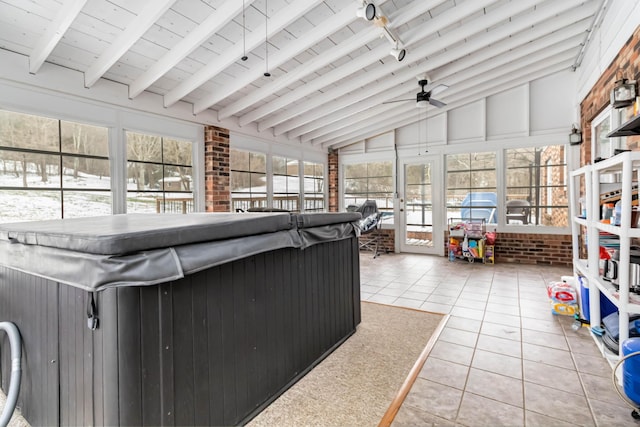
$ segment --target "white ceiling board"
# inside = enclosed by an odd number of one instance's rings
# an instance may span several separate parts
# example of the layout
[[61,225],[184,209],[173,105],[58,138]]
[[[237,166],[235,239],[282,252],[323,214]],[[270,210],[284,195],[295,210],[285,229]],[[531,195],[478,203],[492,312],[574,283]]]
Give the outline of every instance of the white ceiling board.
[[[419,114],[409,106],[381,107],[383,100],[416,97],[418,75],[430,74],[430,80],[454,83],[450,89],[437,97],[457,108],[477,97],[491,96],[479,90],[510,90],[502,83],[552,74],[567,55],[574,55],[586,38],[585,29],[596,14],[603,0],[518,0],[374,0],[381,14],[387,17],[389,30],[407,45],[407,58],[399,64],[388,54],[392,46],[375,24],[342,11],[360,6],[361,0],[245,0],[245,27],[244,31],[241,0],[175,0],[168,9],[149,21],[148,31],[136,31],[135,21],[152,16],[145,9],[159,3],[153,0],[88,0],[44,61],[86,73],[105,52],[114,52],[92,79],[113,81],[129,86],[129,97],[135,99],[149,92],[164,95],[165,106],[181,100],[191,104],[193,113],[260,130],[267,134],[317,147],[339,147],[419,121]],[[63,4],[55,0],[0,0],[0,48],[30,56]],[[265,76],[265,5],[268,1],[269,79]],[[485,75],[500,75],[491,62],[513,73],[502,82],[488,82]],[[215,17],[226,9],[231,11],[223,19]],[[547,120],[532,128],[553,125]],[[202,23],[200,38],[193,35]],[[249,59],[243,63],[240,58],[244,51]],[[121,34],[131,34],[123,43]],[[543,108],[539,105],[532,101],[532,108]],[[429,116],[443,113],[428,111]]]

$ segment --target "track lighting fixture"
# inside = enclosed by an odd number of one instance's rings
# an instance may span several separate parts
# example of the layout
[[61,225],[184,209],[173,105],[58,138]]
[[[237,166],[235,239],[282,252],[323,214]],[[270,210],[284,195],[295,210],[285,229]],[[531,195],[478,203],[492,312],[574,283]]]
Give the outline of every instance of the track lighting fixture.
[[371,21],[375,18],[376,14],[376,9],[374,4],[372,3],[365,3],[362,7],[357,9],[356,14],[358,17],[363,18],[369,21]]
[[406,54],[406,50],[404,49],[399,49],[397,45],[395,48],[391,49],[390,54],[391,55],[399,62],[400,62],[405,58]]
[[357,9],[356,15],[369,21],[373,21],[374,25],[382,30],[382,35],[391,43],[393,47],[390,52],[390,55],[394,57],[399,63],[406,57],[406,49],[398,47],[402,45],[402,42],[398,36],[393,33],[388,27],[389,21],[387,17],[383,15],[377,16],[376,12],[376,8],[373,3],[363,2],[363,6]]

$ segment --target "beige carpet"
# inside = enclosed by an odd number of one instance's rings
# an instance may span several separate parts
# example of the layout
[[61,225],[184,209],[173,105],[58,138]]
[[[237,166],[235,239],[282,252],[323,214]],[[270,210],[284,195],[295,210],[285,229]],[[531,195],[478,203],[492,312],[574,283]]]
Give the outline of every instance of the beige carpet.
[[253,427],[270,426],[377,426],[442,319],[443,315],[390,306],[362,302],[362,322],[352,336],[315,368],[246,425]]

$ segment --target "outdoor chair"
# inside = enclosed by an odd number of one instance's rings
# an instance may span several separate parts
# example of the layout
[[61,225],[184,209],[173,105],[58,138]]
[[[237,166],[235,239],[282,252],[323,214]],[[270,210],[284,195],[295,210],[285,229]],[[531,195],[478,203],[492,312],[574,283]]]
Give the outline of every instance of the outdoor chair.
[[526,200],[509,200],[506,204],[506,221],[508,225],[512,221],[521,221],[523,225],[529,224],[530,208],[530,203]]
[[373,252],[373,258],[376,258],[379,254],[380,243],[382,235],[381,236],[382,213],[378,210],[377,203],[373,200],[367,200],[355,211],[361,213],[362,217],[358,224],[360,229],[359,246],[360,250],[369,250]]

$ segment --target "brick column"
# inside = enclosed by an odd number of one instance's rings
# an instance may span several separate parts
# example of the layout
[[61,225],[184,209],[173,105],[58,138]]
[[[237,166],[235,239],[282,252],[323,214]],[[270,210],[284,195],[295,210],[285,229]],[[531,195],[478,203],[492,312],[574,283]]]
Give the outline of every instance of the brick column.
[[[591,121],[605,108],[609,105],[610,99],[610,92],[614,88],[618,70],[622,71],[624,77],[630,80],[640,80],[640,26],[638,26],[635,31],[625,44],[609,66],[602,74],[599,79],[581,103],[581,123],[583,142],[581,148],[581,166],[592,162],[591,143]],[[630,136],[626,138],[627,148],[635,151],[640,150],[640,136]]]
[[338,163],[339,165],[338,153],[337,151],[331,150],[328,155],[328,162],[329,172],[328,181],[329,197],[329,201],[328,212],[339,212],[339,186]]
[[205,198],[206,212],[231,212],[230,178],[230,157],[229,130],[213,126],[205,126]]

